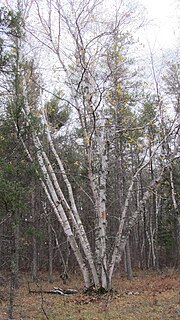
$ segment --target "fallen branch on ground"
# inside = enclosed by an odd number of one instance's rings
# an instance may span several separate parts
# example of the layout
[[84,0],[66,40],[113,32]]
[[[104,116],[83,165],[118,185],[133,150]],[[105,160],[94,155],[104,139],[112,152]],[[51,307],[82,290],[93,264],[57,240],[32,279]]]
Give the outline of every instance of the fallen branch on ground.
[[43,293],[48,294],[52,294],[65,295],[74,294],[78,293],[78,291],[74,289],[64,289],[56,287],[55,287],[51,290],[44,290],[40,289],[36,290],[31,290],[30,287],[29,282],[28,285],[29,293],[33,293],[42,294],[42,293],[45,294]]

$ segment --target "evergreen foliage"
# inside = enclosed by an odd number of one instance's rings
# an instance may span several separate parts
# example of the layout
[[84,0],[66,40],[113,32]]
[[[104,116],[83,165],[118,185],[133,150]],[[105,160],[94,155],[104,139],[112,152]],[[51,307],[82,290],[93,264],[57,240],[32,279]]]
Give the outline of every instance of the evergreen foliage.
[[[0,237],[5,239],[6,233],[15,240],[0,244],[1,255],[5,257],[5,263],[0,262],[0,268],[4,270],[13,258],[6,253],[14,250],[15,272],[21,267],[25,270],[34,270],[33,278],[36,278],[38,268],[57,269],[66,274],[68,268],[76,268],[77,261],[83,272],[93,272],[93,265],[99,281],[99,294],[107,292],[111,285],[108,273],[114,263],[120,264],[121,258],[125,259],[126,271],[131,272],[131,267],[152,268],[161,268],[168,264],[168,257],[171,257],[171,264],[180,266],[176,255],[179,249],[179,207],[180,181],[178,157],[172,158],[178,145],[179,90],[178,64],[172,63],[169,67],[169,75],[161,75],[164,82],[164,90],[157,98],[157,93],[149,93],[140,79],[142,75],[138,68],[135,59],[128,55],[129,48],[135,44],[129,32],[122,31],[117,22],[113,25],[99,21],[92,15],[94,7],[86,14],[84,6],[74,24],[69,19],[68,13],[74,19],[73,3],[69,2],[71,9],[66,15],[62,11],[62,22],[71,41],[73,54],[65,46],[61,51],[53,37],[52,26],[48,29],[44,19],[40,19],[49,40],[39,43],[52,51],[63,70],[61,74],[64,82],[56,88],[44,98],[43,77],[34,59],[26,57],[28,44],[24,42],[26,36],[22,8],[13,11],[4,7],[0,9],[0,93],[2,97],[0,120]],[[166,112],[170,99],[175,113],[174,118]],[[104,25],[106,40],[103,32],[96,34]],[[103,275],[106,280],[103,285]]]

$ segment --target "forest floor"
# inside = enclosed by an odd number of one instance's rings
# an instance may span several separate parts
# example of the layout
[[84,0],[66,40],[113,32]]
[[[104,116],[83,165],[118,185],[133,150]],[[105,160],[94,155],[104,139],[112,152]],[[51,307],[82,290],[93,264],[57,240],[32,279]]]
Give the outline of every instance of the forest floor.
[[[143,320],[167,320],[171,319],[176,320],[180,319],[180,274],[171,269],[161,274],[136,272],[132,280],[127,280],[125,276],[120,275],[116,275],[113,283],[114,291],[104,295],[97,295],[93,294],[89,295],[83,293],[81,279],[76,275],[71,275],[66,285],[62,285],[62,281],[56,274],[51,285],[48,281],[46,275],[41,275],[40,280],[36,283],[30,282],[31,290],[39,290],[40,287],[44,290],[50,290],[54,287],[71,288],[79,290],[77,294],[61,296],[61,295],[42,293],[44,294],[29,293],[28,288],[28,275],[23,274],[20,287],[15,293],[14,302],[14,319],[17,320],[105,320],[124,320],[128,319]],[[9,289],[7,284],[1,280],[0,287],[0,320],[8,320],[7,312],[9,301]],[[1,279],[5,279],[5,275],[0,273]]]

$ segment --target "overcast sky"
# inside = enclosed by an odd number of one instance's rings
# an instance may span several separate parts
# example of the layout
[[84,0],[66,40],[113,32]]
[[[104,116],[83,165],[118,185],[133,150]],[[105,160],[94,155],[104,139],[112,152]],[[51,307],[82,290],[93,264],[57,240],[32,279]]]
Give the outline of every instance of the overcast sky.
[[147,38],[151,45],[151,47],[156,47],[157,49],[170,48],[177,45],[178,41],[180,39],[179,35],[180,31],[178,28],[178,4],[179,0],[139,0],[147,9],[147,13],[148,17],[151,21],[148,27],[144,28],[144,38]]
[[[153,48],[155,46],[158,48],[167,48],[171,47],[175,45],[178,46],[178,39],[180,42],[180,22],[178,30],[178,10],[179,12],[179,21],[180,19],[180,0],[137,0],[144,6],[147,8],[147,16],[151,22],[144,30],[144,34],[143,36],[145,41],[148,40]],[[9,0],[0,0],[0,5],[7,4],[11,5],[15,1]],[[179,11],[178,9],[179,6]],[[118,4],[118,0],[117,1]]]

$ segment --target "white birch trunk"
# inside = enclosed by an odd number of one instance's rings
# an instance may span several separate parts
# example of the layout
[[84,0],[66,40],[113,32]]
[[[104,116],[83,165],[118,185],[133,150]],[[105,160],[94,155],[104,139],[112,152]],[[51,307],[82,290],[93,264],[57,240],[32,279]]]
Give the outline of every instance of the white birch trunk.
[[[107,144],[106,130],[105,125],[106,120],[101,115],[101,119],[99,120],[99,124],[96,128],[96,134],[94,138],[96,139],[97,150],[94,150],[90,141],[88,145],[87,151],[87,155],[89,170],[89,177],[90,185],[94,199],[94,203],[96,215],[95,228],[95,255],[97,272],[100,280],[101,286],[107,290],[108,285],[107,262],[106,236],[107,215],[106,210],[106,188],[108,169]],[[95,169],[97,172],[94,173]]]
[[124,251],[126,243],[122,237],[123,230],[127,213],[128,207],[129,207],[129,203],[131,199],[133,187],[136,179],[136,177],[135,175],[128,190],[128,193],[125,202],[124,208],[122,212],[122,213],[118,230],[115,241],[114,248],[112,256],[110,265],[109,266],[109,278],[111,283],[112,276],[114,269],[115,264],[118,259],[119,259],[120,247],[121,242],[123,242],[123,251]]
[[101,121],[100,132],[98,139],[99,158],[100,166],[98,174],[99,176],[99,184],[98,188],[99,190],[99,236],[101,248],[99,254],[100,252],[100,257],[99,257],[101,264],[101,284],[103,288],[107,289],[108,284],[107,273],[107,262],[106,241],[106,232],[107,222],[106,201],[106,187],[107,179],[108,167],[107,148],[107,144],[105,124],[106,119],[102,119]]
[[[64,232],[65,233],[73,251],[82,273],[84,280],[85,286],[88,288],[90,285],[90,281],[89,272],[77,244],[72,230],[65,212],[63,207],[61,203],[61,199],[59,199],[57,191],[61,191],[55,188],[59,187],[55,184],[58,183],[54,180],[53,170],[44,151],[42,151],[42,147],[39,140],[37,135],[33,132],[32,134],[34,143],[36,150],[38,162],[40,166],[41,170],[43,174],[43,179],[39,178],[43,188],[54,210],[56,216],[58,220],[63,228]],[[21,141],[30,160],[33,161],[30,153],[22,137],[20,137]],[[37,173],[39,177],[39,172],[37,172]]]
[[99,280],[98,275],[96,270],[92,253],[89,242],[87,238],[86,233],[77,209],[75,202],[73,193],[72,188],[65,171],[61,160],[55,148],[51,135],[44,111],[42,109],[43,115],[43,119],[45,123],[46,131],[47,138],[51,149],[59,166],[63,179],[67,188],[71,206],[69,206],[60,188],[52,167],[51,166],[49,162],[47,167],[51,168],[51,171],[53,175],[55,184],[57,186],[60,199],[65,205],[65,207],[68,211],[80,240],[83,250],[90,267],[93,276],[93,280],[96,288],[98,288],[100,284],[99,285]]
[[[132,181],[129,187],[125,202],[124,208],[122,213],[116,237],[113,251],[111,261],[109,265],[108,272],[109,281],[111,284],[111,281],[116,261],[121,259],[121,255],[124,250],[126,243],[128,237],[134,223],[136,221],[139,210],[135,211],[135,212],[131,217],[129,220],[128,226],[126,227],[127,231],[125,236],[123,235],[125,220],[126,222],[126,217],[129,206],[134,185],[135,182],[139,174],[150,162],[158,150],[167,138],[169,136],[174,132],[177,126],[175,125],[174,127],[173,125],[167,136],[165,136],[154,150],[151,155],[151,156],[137,171],[132,179]],[[164,168],[157,179],[151,183],[150,188],[155,185],[161,180],[164,169],[169,167],[171,164],[172,159],[171,158]],[[152,193],[148,190],[144,195],[143,200],[139,203],[144,204]],[[174,157],[175,155],[175,151],[173,155]]]
[[[153,189],[158,185],[161,180],[163,176],[164,170],[166,168],[163,168],[158,177],[153,181],[149,187],[149,189],[144,193],[143,198],[139,203],[138,209],[133,213],[129,220],[124,233],[123,234],[122,226],[123,222],[121,220],[120,224],[116,239],[116,241],[114,249],[112,256],[111,262],[109,266],[109,280],[111,284],[112,275],[116,261],[116,260],[120,261],[121,260],[121,256],[124,251],[126,244],[127,241],[130,233],[137,220],[138,216],[142,210],[144,210],[146,203],[151,195],[151,191],[153,187]],[[126,212],[128,205],[129,200],[130,202],[131,193],[133,186],[133,180],[132,183],[129,188],[128,196],[126,199],[126,204],[123,213],[123,218],[124,220],[124,215]],[[137,174],[138,176],[139,172],[139,170]]]
[[[56,160],[59,166],[65,183],[67,187],[68,192],[71,206],[70,207],[62,192],[55,174],[51,164],[47,156],[39,139],[38,135],[35,131],[29,119],[29,115],[32,114],[28,105],[28,95],[26,91],[27,89],[28,83],[24,76],[23,83],[24,95],[26,98],[26,102],[24,112],[26,119],[28,123],[32,128],[32,133],[34,145],[36,149],[37,157],[40,166],[43,174],[44,180],[40,179],[43,187],[57,216],[59,221],[63,227],[64,231],[67,236],[73,250],[83,272],[84,274],[86,268],[83,260],[80,253],[79,249],[77,245],[69,223],[65,211],[67,212],[75,228],[78,235],[84,252],[87,260],[90,266],[93,277],[94,282],[96,287],[99,287],[99,281],[93,259],[90,246],[83,226],[76,207],[71,186],[67,177],[61,161],[56,151],[52,140],[51,135],[46,118],[43,111],[43,120],[45,121],[46,129],[46,136]],[[21,139],[28,155],[32,159],[30,154],[22,138]],[[87,287],[90,285],[90,281],[86,279],[90,276],[85,275]]]
[[[60,204],[61,199],[58,198],[57,194],[49,175],[44,163],[42,155],[38,145],[36,145],[36,141],[34,140],[35,145],[38,149],[37,154],[38,161],[45,178],[45,184],[47,185],[48,189],[49,192],[54,203],[56,208],[55,212],[57,217],[60,218],[59,220],[61,224],[69,242],[74,253],[81,270],[83,275],[86,287],[90,287],[90,283],[89,272],[85,264],[75,239],[70,225],[62,205]],[[53,181],[56,186],[56,181],[53,180]],[[34,139],[36,138],[35,136]]]

